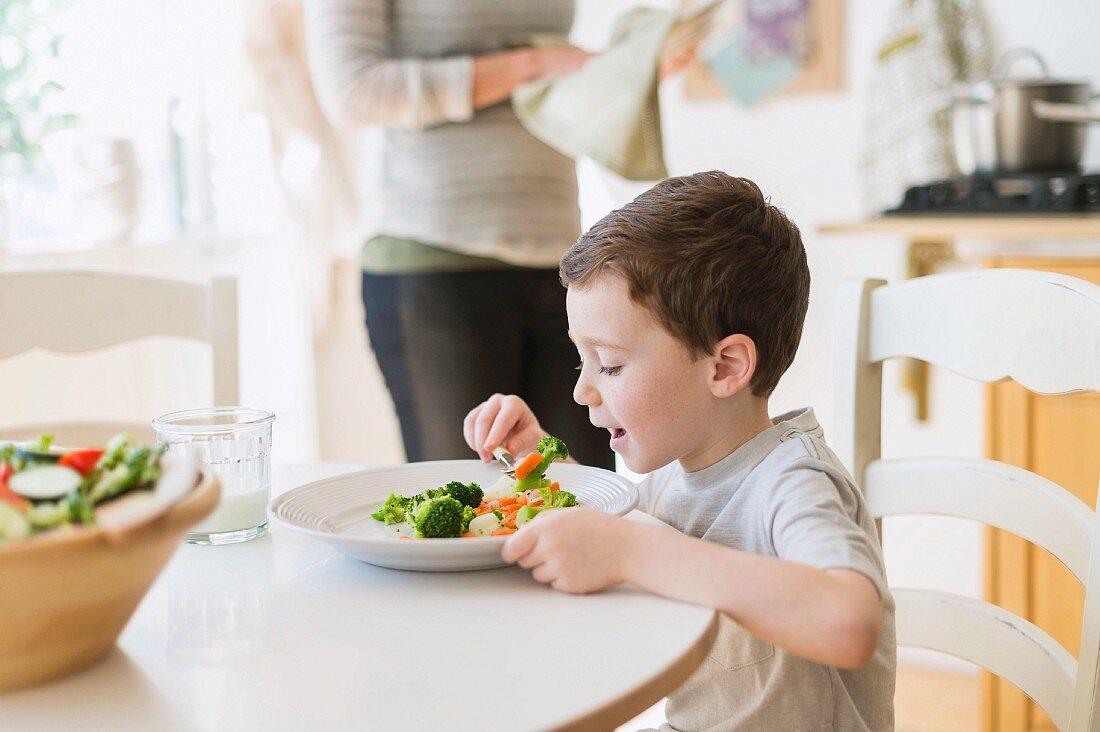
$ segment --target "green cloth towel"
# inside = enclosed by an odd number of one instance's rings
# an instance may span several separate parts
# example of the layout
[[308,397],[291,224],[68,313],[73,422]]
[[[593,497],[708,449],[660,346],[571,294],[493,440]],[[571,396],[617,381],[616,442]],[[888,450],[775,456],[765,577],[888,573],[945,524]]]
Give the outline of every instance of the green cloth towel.
[[609,49],[593,59],[577,72],[553,79],[530,82],[517,88],[512,95],[512,106],[518,118],[529,132],[559,152],[574,158],[586,156],[626,179],[646,181],[664,179],[669,175],[664,162],[657,89],[660,57],[667,37],[677,17],[673,12],[639,6],[627,12],[616,22]]
[[367,240],[361,252],[360,261],[363,271],[373,274],[422,274],[436,272],[454,272],[493,269],[515,269],[514,265],[495,259],[468,255],[415,240],[383,235],[379,235]]

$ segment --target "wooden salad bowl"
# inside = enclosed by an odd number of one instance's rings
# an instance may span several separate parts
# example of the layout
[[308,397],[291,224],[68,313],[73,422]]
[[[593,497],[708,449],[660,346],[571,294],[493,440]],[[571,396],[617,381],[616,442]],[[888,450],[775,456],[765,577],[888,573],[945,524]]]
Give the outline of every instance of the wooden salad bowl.
[[104,657],[112,648],[135,609],[180,544],[186,531],[216,509],[221,489],[215,476],[203,465],[196,486],[162,514],[146,522],[115,533],[97,527],[48,532],[21,541],[0,545],[0,692],[46,682],[82,670]]

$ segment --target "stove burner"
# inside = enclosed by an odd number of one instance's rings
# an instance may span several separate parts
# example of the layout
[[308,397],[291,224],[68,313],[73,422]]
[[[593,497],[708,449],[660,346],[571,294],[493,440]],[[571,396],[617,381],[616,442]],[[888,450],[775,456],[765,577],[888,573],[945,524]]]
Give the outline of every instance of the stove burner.
[[1056,171],[1048,173],[978,175],[934,182],[909,188],[899,206],[888,210],[885,214],[982,214],[1019,213],[1023,214],[1100,212],[1100,173],[1082,174],[1078,171]]

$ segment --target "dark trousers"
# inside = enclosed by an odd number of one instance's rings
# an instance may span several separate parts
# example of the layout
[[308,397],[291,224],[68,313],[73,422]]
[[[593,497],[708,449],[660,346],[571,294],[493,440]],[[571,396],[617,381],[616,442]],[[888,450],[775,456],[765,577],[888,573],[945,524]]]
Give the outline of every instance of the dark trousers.
[[556,270],[505,269],[458,272],[386,275],[363,273],[362,292],[368,336],[396,408],[408,461],[477,457],[464,442],[461,423],[467,412],[495,392],[518,394],[529,404],[545,430],[562,439],[580,463],[614,469],[614,458],[607,431],[592,427],[586,409],[571,398],[579,356],[567,336],[565,294]]

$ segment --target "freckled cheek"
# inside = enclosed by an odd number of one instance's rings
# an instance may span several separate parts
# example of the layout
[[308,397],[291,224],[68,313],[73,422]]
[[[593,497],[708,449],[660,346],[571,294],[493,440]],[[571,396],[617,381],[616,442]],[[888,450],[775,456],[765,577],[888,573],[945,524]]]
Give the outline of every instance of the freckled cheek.
[[662,423],[668,421],[670,403],[666,385],[659,380],[649,377],[642,377],[620,387],[609,401],[614,403],[613,407],[620,421],[624,423],[624,427],[632,427],[636,431],[651,427],[656,423]]

